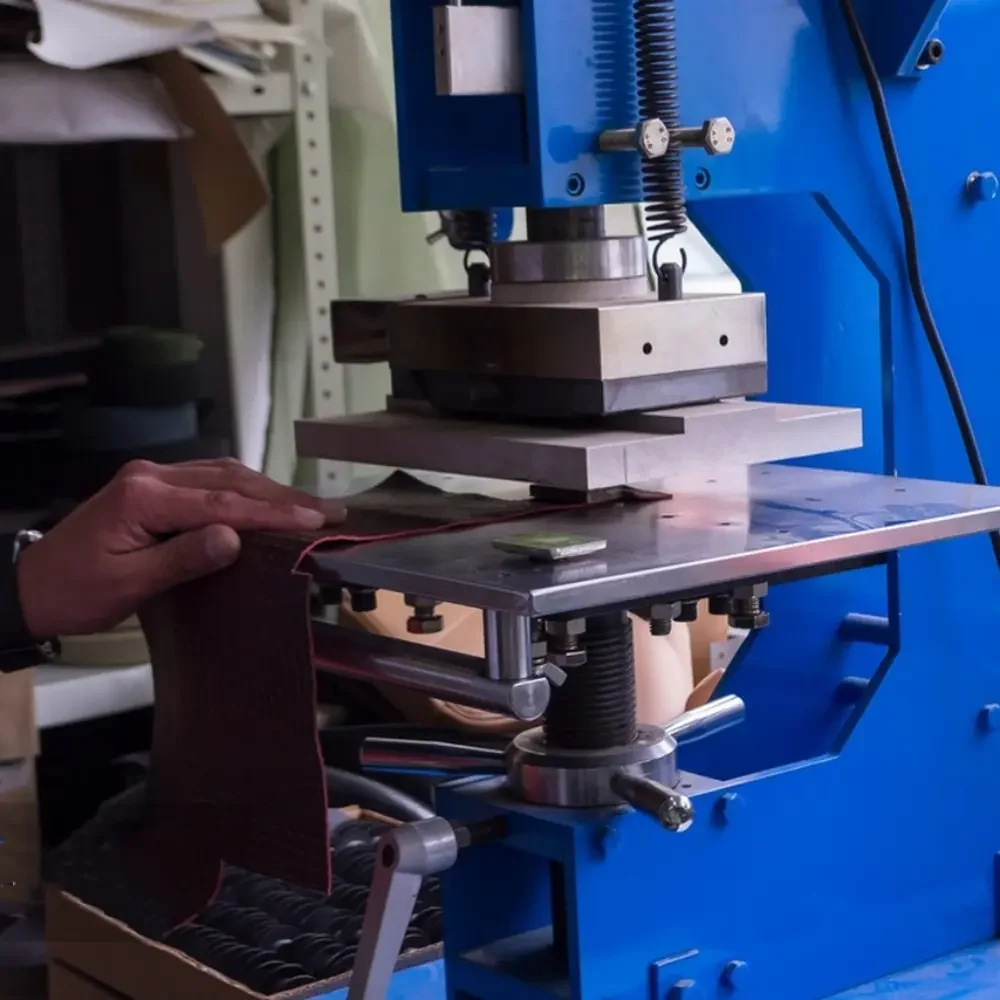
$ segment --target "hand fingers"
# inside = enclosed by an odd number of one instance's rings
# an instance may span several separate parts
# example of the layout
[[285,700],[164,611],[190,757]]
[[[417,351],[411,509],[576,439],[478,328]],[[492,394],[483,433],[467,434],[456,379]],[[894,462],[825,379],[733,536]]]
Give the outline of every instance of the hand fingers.
[[321,511],[327,524],[339,524],[348,516],[343,504],[330,500],[323,500],[305,491],[282,485],[232,459],[216,459],[194,462],[182,462],[175,465],[156,465],[151,462],[135,462],[126,468],[125,473],[148,484],[154,482],[184,488],[233,493],[280,507],[301,507]]
[[202,577],[231,565],[238,558],[240,551],[240,538],[232,528],[220,525],[212,525],[179,535],[167,541],[124,557],[129,561],[129,572],[132,576],[134,597],[140,603],[183,583]]
[[248,498],[281,505],[291,505],[323,511],[328,523],[340,523],[346,515],[343,505],[337,502],[324,500],[304,491],[282,485],[234,460],[208,460],[154,467],[156,479],[174,486],[216,491],[223,490],[237,493]]
[[327,520],[323,512],[289,503],[276,503],[249,498],[234,491],[194,489],[157,482],[147,489],[138,508],[130,512],[138,527],[150,535],[164,535],[194,530],[211,525],[225,525],[237,530],[263,530],[284,531],[319,530]]

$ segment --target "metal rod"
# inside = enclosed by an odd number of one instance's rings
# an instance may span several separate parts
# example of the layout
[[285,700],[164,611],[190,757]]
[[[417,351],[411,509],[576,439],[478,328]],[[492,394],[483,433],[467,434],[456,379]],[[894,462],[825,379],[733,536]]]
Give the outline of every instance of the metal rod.
[[506,612],[486,611],[484,615],[484,639],[488,676],[494,680],[513,681],[527,678],[533,675],[532,640],[532,624],[530,618]]
[[674,832],[685,832],[692,825],[695,815],[694,806],[689,798],[649,778],[622,772],[612,778],[612,790],[634,808],[655,818],[664,828]]
[[745,704],[738,696],[730,695],[708,703],[701,707],[682,714],[665,726],[665,731],[679,744],[694,742],[714,734],[741,722],[745,716]]
[[506,770],[504,750],[444,742],[380,737],[372,737],[364,740],[360,752],[360,764],[365,771],[380,773],[413,773],[441,775],[502,773]]
[[512,681],[489,680],[485,660],[422,646],[401,640],[375,635],[326,622],[313,622],[314,661],[317,667],[335,674],[372,683],[384,683],[426,693],[456,703],[507,714],[523,721],[533,721],[541,717],[547,708],[551,689],[544,676]]

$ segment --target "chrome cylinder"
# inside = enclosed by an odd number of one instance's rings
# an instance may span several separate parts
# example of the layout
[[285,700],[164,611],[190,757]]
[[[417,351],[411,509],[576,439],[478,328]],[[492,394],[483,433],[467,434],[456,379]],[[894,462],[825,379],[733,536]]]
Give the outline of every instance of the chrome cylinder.
[[505,612],[485,611],[484,616],[484,640],[488,677],[498,681],[515,681],[533,676],[532,625],[530,618]]
[[452,702],[506,714],[523,721],[539,720],[547,708],[550,694],[549,681],[543,677],[530,677],[521,680],[503,681],[489,679],[485,660],[321,622],[313,622],[314,660],[318,668],[343,676],[376,684],[389,684],[424,693]]

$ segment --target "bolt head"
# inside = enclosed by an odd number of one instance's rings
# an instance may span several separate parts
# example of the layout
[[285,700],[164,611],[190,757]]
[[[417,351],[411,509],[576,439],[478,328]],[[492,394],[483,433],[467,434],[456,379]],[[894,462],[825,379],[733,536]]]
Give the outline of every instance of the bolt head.
[[353,588],[349,590],[350,603],[352,611],[359,614],[374,612],[377,608],[377,593],[374,589],[366,588]]
[[562,619],[558,620],[547,620],[545,623],[545,630],[547,635],[555,637],[566,638],[576,637],[585,633],[586,629],[586,623],[585,619]]
[[695,811],[694,806],[690,799],[680,794],[674,794],[660,808],[658,817],[661,825],[670,832],[682,833],[688,830],[693,824],[695,817]]
[[732,597],[728,594],[717,594],[709,596],[709,613],[714,616],[724,616],[730,613],[732,602]]
[[746,961],[734,960],[727,964],[723,973],[722,980],[723,985],[732,991],[749,988],[750,982],[750,967]]
[[427,617],[415,616],[410,617],[407,622],[407,632],[416,635],[426,635],[437,634],[443,631],[444,625],[444,620],[442,616],[438,615],[425,616]]
[[744,600],[761,599],[767,596],[769,588],[767,582],[760,582],[752,584],[739,586],[735,588],[732,595],[734,600]]
[[1000,730],[1000,704],[993,703],[985,706],[980,710],[979,717],[980,728],[987,732],[994,732]]
[[670,132],[660,119],[651,119],[640,122],[636,131],[636,143],[640,153],[647,159],[654,159],[664,157],[670,148]]
[[678,981],[672,985],[667,994],[667,1000],[701,1000],[704,996],[704,992],[693,979],[684,979]]
[[1000,179],[994,172],[975,172],[968,177],[966,184],[968,195],[973,200],[979,202],[987,202],[995,200],[1000,194]]
[[717,818],[725,825],[730,825],[737,820],[745,808],[745,800],[736,792],[726,792],[717,801],[715,809]]
[[698,602],[682,602],[681,608],[676,620],[680,622],[688,623],[697,621],[699,613],[699,607]]
[[710,155],[728,155],[734,147],[736,136],[735,129],[730,120],[724,117],[710,119],[704,123],[704,143],[705,151]]
[[654,619],[666,621],[674,621],[680,613],[682,605],[678,602],[664,602],[651,605],[649,612],[650,619]]

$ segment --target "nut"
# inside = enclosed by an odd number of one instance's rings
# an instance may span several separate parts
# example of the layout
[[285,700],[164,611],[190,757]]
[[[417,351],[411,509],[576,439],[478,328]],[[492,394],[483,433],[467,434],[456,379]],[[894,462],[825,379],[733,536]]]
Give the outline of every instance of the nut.
[[660,119],[649,119],[639,123],[636,130],[635,136],[637,148],[644,158],[649,159],[661,158],[667,154],[670,144],[670,132]]
[[586,665],[587,661],[587,653],[585,649],[579,648],[580,649],[560,650],[554,650],[550,649],[549,658],[549,662],[555,666],[562,669],[574,669]]
[[709,597],[709,613],[714,616],[725,616],[730,614],[732,602],[731,594],[714,594]]
[[436,602],[430,599],[411,594],[404,595],[404,603],[411,608],[418,609],[434,608]]
[[732,628],[745,631],[756,631],[768,627],[770,620],[769,612],[758,608],[757,610],[730,614],[729,623]]
[[755,599],[760,599],[768,595],[768,584],[765,582],[740,586],[735,588],[732,595],[735,601]]
[[584,634],[586,630],[586,623],[585,619],[556,619],[554,620],[547,620],[545,624],[546,635],[557,638],[573,638]]
[[734,127],[728,118],[721,117],[712,119],[706,121],[703,130],[705,151],[710,155],[728,155],[734,147],[736,135]]
[[348,587],[351,609],[357,614],[374,612],[377,608],[377,593],[373,588],[361,587]]
[[650,606],[649,611],[649,616],[651,620],[673,621],[677,618],[681,610],[681,604],[678,602],[662,602]]
[[407,622],[407,632],[414,635],[428,635],[440,633],[444,627],[444,619],[441,615],[414,616],[409,618]]
[[697,621],[699,613],[699,606],[697,601],[686,601],[681,604],[681,608],[676,620],[680,622],[688,623]]

